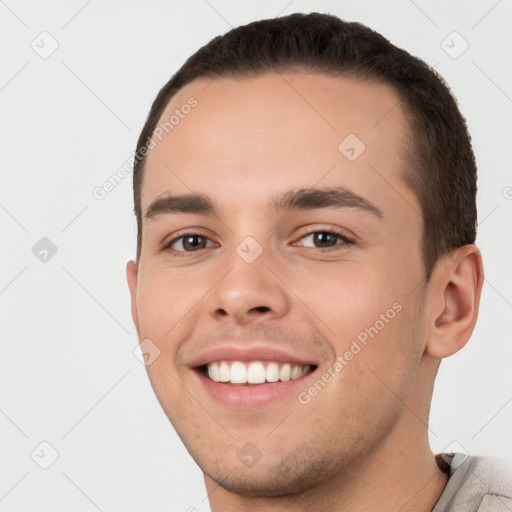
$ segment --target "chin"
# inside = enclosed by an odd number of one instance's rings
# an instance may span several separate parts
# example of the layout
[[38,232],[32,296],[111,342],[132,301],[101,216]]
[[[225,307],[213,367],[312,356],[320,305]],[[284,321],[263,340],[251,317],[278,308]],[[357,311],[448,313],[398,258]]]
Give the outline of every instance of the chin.
[[312,487],[310,479],[305,475],[301,477],[297,474],[284,474],[277,471],[263,474],[260,470],[258,473],[251,473],[251,469],[242,471],[238,468],[229,474],[225,471],[221,474],[207,475],[220,486],[232,493],[241,496],[253,498],[283,498],[289,496],[296,495],[307,490]]
[[264,455],[251,467],[246,467],[236,459],[235,463],[226,460],[226,455],[229,451],[222,452],[223,457],[214,459],[205,464],[204,461],[196,460],[204,474],[217,484],[233,494],[253,498],[282,498],[301,494],[326,482],[340,472],[334,453],[323,453],[314,447],[297,447],[294,451],[280,458],[275,456],[270,459]]

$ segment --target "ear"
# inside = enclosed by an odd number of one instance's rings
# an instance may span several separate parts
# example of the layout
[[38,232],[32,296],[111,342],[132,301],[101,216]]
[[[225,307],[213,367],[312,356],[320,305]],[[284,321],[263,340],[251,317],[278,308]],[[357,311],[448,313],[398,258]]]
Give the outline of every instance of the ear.
[[140,344],[140,333],[138,316],[137,305],[137,288],[138,266],[133,260],[127,261],[126,269],[126,273],[128,285],[131,297],[131,312],[132,318],[136,328],[138,337]]
[[472,243],[452,251],[440,261],[433,271],[430,281],[428,296],[428,301],[432,306],[428,316],[429,328],[430,333],[425,352],[437,358],[445,358],[455,353],[464,347],[472,334],[477,318],[482,287],[484,279],[482,259],[479,249]]

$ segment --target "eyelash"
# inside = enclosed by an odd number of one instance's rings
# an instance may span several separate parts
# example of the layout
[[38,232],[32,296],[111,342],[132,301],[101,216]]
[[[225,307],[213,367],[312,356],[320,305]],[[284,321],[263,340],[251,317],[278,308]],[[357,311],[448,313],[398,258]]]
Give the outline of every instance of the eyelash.
[[[323,247],[309,247],[314,251],[327,252],[333,250],[339,250],[345,246],[353,244],[355,241],[348,237],[343,233],[337,230],[330,228],[323,229],[319,229],[307,232],[300,236],[299,240],[311,235],[322,233],[333,235],[342,240],[343,244],[336,244],[335,246],[322,248]],[[184,251],[172,249],[172,245],[182,239],[195,236],[207,239],[209,238],[199,233],[189,232],[172,239],[172,240],[162,246],[162,251],[170,251],[173,253],[173,257],[185,257],[185,255],[201,251],[203,249],[199,249],[195,251]]]

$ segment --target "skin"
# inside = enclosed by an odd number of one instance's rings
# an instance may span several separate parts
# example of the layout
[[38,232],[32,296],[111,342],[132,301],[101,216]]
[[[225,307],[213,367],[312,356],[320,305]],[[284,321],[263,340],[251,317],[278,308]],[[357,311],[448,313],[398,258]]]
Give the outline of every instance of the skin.
[[[458,249],[440,261],[427,283],[421,253],[422,216],[418,200],[399,175],[407,165],[404,148],[409,129],[395,91],[387,85],[296,72],[283,74],[271,73],[245,79],[199,79],[182,88],[166,107],[165,120],[192,95],[199,105],[148,153],[142,190],[142,212],[163,193],[184,194],[195,192],[209,195],[218,207],[217,215],[193,214],[162,215],[144,223],[140,262],[129,261],[126,268],[132,303],[132,315],[140,340],[148,338],[161,349],[160,356],[146,368],[155,393],[181,439],[203,472],[212,512],[312,510],[353,511],[430,511],[446,484],[446,476],[438,469],[428,442],[428,417],[435,373],[440,359],[459,351],[469,339],[477,317],[483,274],[480,252],[473,244]],[[257,341],[318,362],[318,369],[304,380],[304,392],[344,354],[362,331],[373,324],[397,302],[403,307],[308,404],[300,404],[295,394],[262,407],[242,410],[211,401],[190,366],[193,356],[230,338],[242,344]],[[267,209],[268,198],[291,187],[345,187],[379,207],[383,218],[357,208],[325,208],[276,214]],[[356,239],[350,245],[334,237],[335,249],[328,251],[307,235],[334,228]],[[204,249],[187,251],[180,241],[164,251],[159,246],[187,233],[196,233],[210,240]],[[356,134],[367,148],[354,162],[349,161],[337,148],[348,134]],[[250,265],[239,256],[236,247],[251,235],[264,251]],[[236,454],[250,441],[262,455],[251,468],[241,463]]]

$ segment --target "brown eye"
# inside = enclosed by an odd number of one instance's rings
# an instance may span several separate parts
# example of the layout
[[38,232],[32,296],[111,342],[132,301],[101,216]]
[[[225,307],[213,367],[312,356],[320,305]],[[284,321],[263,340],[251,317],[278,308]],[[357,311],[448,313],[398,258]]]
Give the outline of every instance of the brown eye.
[[[327,230],[323,230],[319,231],[315,231],[307,234],[302,237],[301,240],[302,241],[300,245],[310,247],[310,245],[306,245],[304,241],[309,239],[309,243],[313,243],[313,248],[320,249],[325,248],[327,249],[334,248],[337,246],[342,246],[353,243],[352,241],[343,234],[335,231]],[[342,243],[338,242],[341,240]]]
[[206,248],[209,240],[208,238],[198,234],[189,233],[174,239],[165,246],[164,249],[171,249],[178,252],[193,252],[202,249]]

